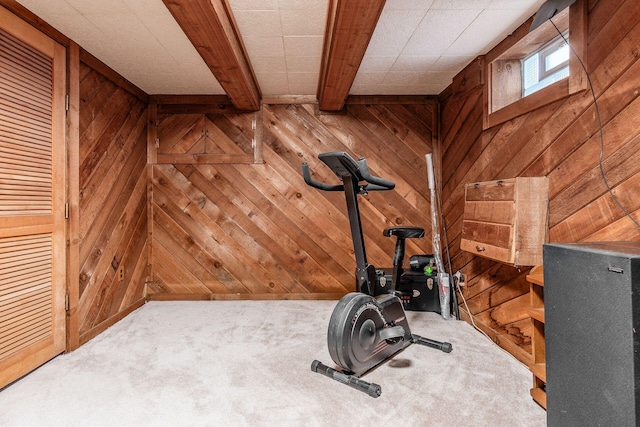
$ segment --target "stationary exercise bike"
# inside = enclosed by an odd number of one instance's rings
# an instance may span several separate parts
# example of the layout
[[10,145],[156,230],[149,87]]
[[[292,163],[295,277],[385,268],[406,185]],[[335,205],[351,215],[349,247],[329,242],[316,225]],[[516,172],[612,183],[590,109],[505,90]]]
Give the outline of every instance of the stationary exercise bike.
[[404,240],[408,238],[422,237],[424,230],[416,227],[395,227],[385,230],[385,235],[398,237],[390,286],[385,286],[385,292],[375,295],[376,288],[380,289],[381,274],[374,266],[367,263],[358,205],[357,195],[373,191],[391,190],[396,186],[393,182],[371,175],[365,159],[361,159],[357,162],[345,152],[320,153],[319,158],[341,179],[342,183],[333,185],[319,182],[311,178],[308,164],[303,162],[302,171],[305,182],[312,187],[326,191],[344,191],[345,195],[356,260],[356,284],[358,292],[349,293],[340,300],[334,309],[329,322],[327,341],[331,358],[342,370],[335,370],[314,359],[311,370],[317,372],[375,397],[381,396],[381,385],[360,380],[361,376],[383,363],[413,343],[429,346],[447,353],[453,351],[449,342],[440,342],[412,334],[409,327],[400,294],[396,288],[401,281]]
[[[425,254],[411,255],[409,262],[410,269],[404,269],[405,244],[406,239],[415,239],[424,237],[426,231],[421,227],[403,226],[389,227],[383,230],[384,237],[396,238],[392,268],[377,268],[367,262],[357,198],[358,194],[365,194],[369,191],[381,191],[394,189],[395,184],[390,181],[369,175],[366,160],[362,159],[357,163],[346,153],[342,152],[320,153],[319,158],[329,166],[344,183],[337,185],[324,184],[311,179],[307,163],[303,164],[303,175],[308,185],[327,191],[344,191],[347,203],[347,207],[356,261],[356,290],[374,296],[392,292],[401,299],[405,310],[416,311],[427,311],[441,313],[438,273],[434,256]],[[366,181],[364,185],[360,185],[361,181]]]

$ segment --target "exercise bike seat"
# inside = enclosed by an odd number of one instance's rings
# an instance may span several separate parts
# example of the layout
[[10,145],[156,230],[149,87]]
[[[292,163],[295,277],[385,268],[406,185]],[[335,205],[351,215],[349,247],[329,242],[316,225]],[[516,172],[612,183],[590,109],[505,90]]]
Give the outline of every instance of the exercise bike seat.
[[383,230],[383,235],[387,237],[394,236],[404,239],[405,238],[420,238],[424,237],[425,231],[423,228],[419,227],[407,226],[401,227],[388,227]]
[[389,227],[383,230],[383,235],[387,237],[394,236],[397,238],[396,243],[393,260],[392,285],[392,292],[398,291],[400,290],[401,278],[404,272],[403,267],[403,262],[405,251],[405,239],[410,238],[422,238],[426,232],[422,227],[404,226],[401,227]]

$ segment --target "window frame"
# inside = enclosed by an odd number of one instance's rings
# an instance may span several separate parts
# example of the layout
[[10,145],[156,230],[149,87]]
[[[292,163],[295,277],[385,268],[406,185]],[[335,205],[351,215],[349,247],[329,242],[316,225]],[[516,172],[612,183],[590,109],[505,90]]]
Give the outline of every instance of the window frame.
[[[575,54],[571,53],[569,60],[570,76],[526,96],[522,97],[522,59],[542,48],[558,36],[556,28],[548,21],[529,34],[529,28],[533,18],[531,18],[485,56],[485,67],[486,83],[483,90],[483,130],[497,125],[588,88],[587,77]],[[553,21],[562,33],[569,32],[571,49],[579,55],[585,65],[586,63],[587,4],[585,0],[577,0],[574,4],[554,17]]]
[[[539,55],[538,60],[539,64],[542,65],[539,69],[539,81],[540,81],[554,74],[561,69],[565,68],[565,66],[569,64],[570,57],[565,61],[546,71],[546,58],[547,58],[565,46],[564,39],[559,35],[548,43],[550,44],[535,52]],[[562,34],[566,39],[570,41],[567,34]]]
[[[568,51],[567,59],[547,70],[547,58],[565,48],[570,49],[565,40],[569,40],[569,35],[567,30],[561,35],[557,36],[545,45],[529,54],[521,59],[522,75],[522,80],[523,84],[521,96],[526,97],[554,83],[549,83],[542,87],[534,90],[527,94],[528,90],[533,87],[539,85],[545,80],[564,70],[569,68],[569,61],[572,53]],[[535,61],[537,66],[536,69],[536,83],[526,88],[527,74],[527,69],[526,65],[529,60]]]

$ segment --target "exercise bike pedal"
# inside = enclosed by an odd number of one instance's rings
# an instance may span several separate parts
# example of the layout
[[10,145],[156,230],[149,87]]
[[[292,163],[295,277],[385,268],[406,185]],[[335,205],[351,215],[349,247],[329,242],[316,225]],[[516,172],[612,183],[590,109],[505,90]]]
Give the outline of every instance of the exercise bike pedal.
[[384,328],[379,331],[379,335],[380,339],[385,341],[391,345],[398,343],[404,339],[405,331],[404,327],[397,325],[399,326],[395,326]]

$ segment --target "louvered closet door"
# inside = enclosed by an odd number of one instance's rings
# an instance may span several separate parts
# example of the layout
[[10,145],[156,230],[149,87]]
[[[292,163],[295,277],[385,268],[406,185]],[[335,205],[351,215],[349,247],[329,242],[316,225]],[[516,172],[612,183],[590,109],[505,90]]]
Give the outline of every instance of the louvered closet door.
[[65,124],[64,101],[65,69],[65,49],[0,7],[0,388],[44,363],[65,350],[65,229],[64,218]]

